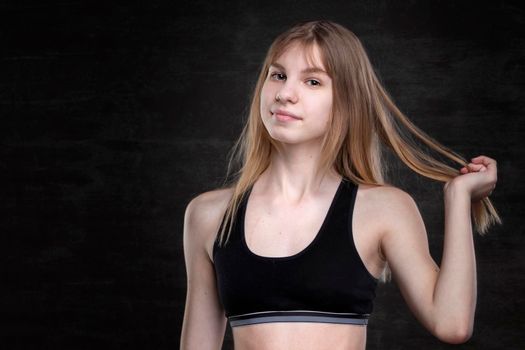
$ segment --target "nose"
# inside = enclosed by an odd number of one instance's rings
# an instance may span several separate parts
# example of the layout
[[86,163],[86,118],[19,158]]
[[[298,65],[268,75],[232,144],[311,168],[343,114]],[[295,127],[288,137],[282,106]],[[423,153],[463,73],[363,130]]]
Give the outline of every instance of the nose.
[[297,93],[293,84],[290,80],[288,80],[283,83],[281,87],[277,92],[276,96],[276,100],[281,102],[282,103],[290,102],[292,103],[296,103],[297,101]]

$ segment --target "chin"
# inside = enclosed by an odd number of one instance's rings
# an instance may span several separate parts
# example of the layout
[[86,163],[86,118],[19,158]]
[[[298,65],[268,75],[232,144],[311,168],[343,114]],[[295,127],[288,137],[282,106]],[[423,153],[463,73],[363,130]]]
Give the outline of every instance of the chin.
[[[283,144],[295,145],[300,144],[310,143],[318,140],[321,144],[322,137],[313,136],[305,138],[303,137],[298,137],[297,133],[285,130],[279,131],[274,130],[271,132],[267,129],[269,134],[272,139]],[[303,134],[299,136],[304,136]]]

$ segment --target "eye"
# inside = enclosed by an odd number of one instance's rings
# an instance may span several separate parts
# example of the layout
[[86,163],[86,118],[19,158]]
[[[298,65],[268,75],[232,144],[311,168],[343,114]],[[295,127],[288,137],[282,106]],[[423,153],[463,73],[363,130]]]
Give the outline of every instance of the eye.
[[308,81],[307,79],[307,83],[308,85],[317,86],[321,85],[321,83],[317,80],[313,79],[309,79]]
[[286,77],[286,75],[278,72],[275,72],[271,74],[270,77],[275,80],[284,80]]

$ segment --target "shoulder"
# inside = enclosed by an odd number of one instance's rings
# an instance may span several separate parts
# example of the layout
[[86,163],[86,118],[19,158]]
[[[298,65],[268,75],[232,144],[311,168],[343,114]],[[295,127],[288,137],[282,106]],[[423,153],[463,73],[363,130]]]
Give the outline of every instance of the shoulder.
[[401,248],[410,246],[416,242],[423,244],[426,238],[426,234],[423,221],[416,204],[411,195],[405,191],[392,185],[372,185],[360,184],[356,199],[359,203],[359,211],[366,222],[366,226],[376,233],[375,237],[378,243],[378,253],[382,261],[386,261],[390,252],[397,246]]
[[186,245],[198,246],[205,249],[210,253],[212,244],[209,244],[215,239],[215,235],[218,231],[223,216],[233,192],[233,188],[222,188],[201,193],[192,198],[188,203],[185,210],[184,219],[184,240]]
[[376,209],[376,213],[387,214],[394,214],[400,210],[411,210],[415,204],[415,202],[410,194],[403,190],[392,185],[377,185],[359,184],[359,188],[357,196],[360,200],[366,202],[374,208]]
[[409,225],[418,225],[421,221],[421,216],[416,203],[412,196],[405,191],[397,187],[390,185],[370,185],[360,184],[356,199],[361,202],[361,206],[375,218],[374,220],[379,227],[382,235],[394,232],[400,232]]
[[214,219],[218,215],[225,211],[233,192],[233,188],[222,188],[201,193],[191,199],[186,207],[185,214],[190,224],[208,223]]

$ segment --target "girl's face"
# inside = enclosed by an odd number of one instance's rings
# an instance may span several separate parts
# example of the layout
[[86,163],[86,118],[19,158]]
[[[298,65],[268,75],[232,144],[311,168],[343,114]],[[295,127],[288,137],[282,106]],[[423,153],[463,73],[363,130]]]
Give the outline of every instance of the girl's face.
[[319,50],[317,46],[313,46],[312,65],[307,62],[304,49],[299,45],[294,44],[284,51],[269,68],[269,72],[261,91],[260,108],[263,123],[272,138],[284,143],[295,144],[310,141],[320,141],[327,130],[332,106],[332,81],[322,64]]

